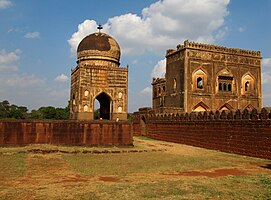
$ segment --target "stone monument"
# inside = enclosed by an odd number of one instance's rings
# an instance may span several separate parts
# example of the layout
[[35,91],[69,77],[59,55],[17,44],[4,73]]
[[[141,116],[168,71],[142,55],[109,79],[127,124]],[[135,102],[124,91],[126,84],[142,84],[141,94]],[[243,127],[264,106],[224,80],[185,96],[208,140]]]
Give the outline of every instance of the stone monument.
[[76,68],[72,69],[71,74],[70,106],[70,119],[81,120],[94,120],[94,104],[95,98],[100,103],[100,118],[108,120],[127,120],[128,98],[128,66],[124,68],[120,67],[120,57],[121,53],[120,48],[116,40],[107,34],[101,32],[102,27],[98,26],[99,32],[94,33],[87,36],[79,43],[77,50],[77,64]]

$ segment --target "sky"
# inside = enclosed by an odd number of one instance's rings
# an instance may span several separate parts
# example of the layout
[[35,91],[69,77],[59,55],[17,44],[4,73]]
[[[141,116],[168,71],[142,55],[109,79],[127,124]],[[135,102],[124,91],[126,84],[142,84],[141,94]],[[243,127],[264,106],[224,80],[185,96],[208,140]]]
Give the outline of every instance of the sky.
[[151,106],[151,85],[152,77],[160,77],[165,75],[165,53],[167,49],[175,49],[178,44],[182,44],[187,39],[193,41],[222,46],[261,51],[262,59],[262,80],[263,106],[271,106],[271,26],[270,22],[271,16],[271,0],[159,0],[113,0],[23,0],[0,0],[0,101],[7,100],[12,104],[27,106],[30,111],[43,106],[66,107],[69,99],[71,70],[76,67],[76,50],[79,43],[85,36],[97,31],[97,25],[102,24],[104,32],[116,39],[121,49],[121,67],[129,66],[129,78],[128,87],[129,91],[128,104],[129,112],[134,112],[140,107],[146,107]]

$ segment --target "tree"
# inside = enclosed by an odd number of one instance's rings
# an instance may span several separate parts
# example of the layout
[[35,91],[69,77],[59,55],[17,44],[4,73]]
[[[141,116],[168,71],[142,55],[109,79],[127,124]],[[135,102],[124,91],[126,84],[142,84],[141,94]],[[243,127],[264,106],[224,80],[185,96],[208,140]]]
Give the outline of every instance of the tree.
[[9,106],[8,113],[7,117],[9,118],[22,119],[26,119],[27,117],[27,111],[28,111],[27,107],[22,106],[18,106],[13,104],[14,105]]
[[0,118],[7,118],[8,117],[9,107],[10,106],[8,101],[7,100],[3,100],[5,101],[0,102]]
[[42,119],[55,119],[56,114],[56,110],[55,108],[51,106],[46,106],[48,107],[43,107],[39,108],[39,110],[41,113]]
[[56,108],[52,106],[42,107],[41,107],[37,110],[32,110],[29,114],[28,112],[28,108],[24,106],[19,106],[12,104],[11,106],[10,104],[7,100],[3,100],[5,101],[0,102],[0,118],[5,118],[24,119],[28,119],[26,118],[34,119],[38,119],[43,120],[41,119],[61,120],[65,120],[69,119],[69,114],[70,110],[69,103],[68,101],[68,105],[64,108]]
[[100,109],[96,109],[94,112],[94,119],[100,119]]
[[67,108],[56,108],[56,112],[55,119],[58,120],[65,120],[69,119],[69,112],[67,112]]
[[133,120],[132,119],[133,114],[129,113],[127,113],[127,120],[129,121]]
[[30,114],[30,119],[42,119],[42,113],[38,110],[32,110]]

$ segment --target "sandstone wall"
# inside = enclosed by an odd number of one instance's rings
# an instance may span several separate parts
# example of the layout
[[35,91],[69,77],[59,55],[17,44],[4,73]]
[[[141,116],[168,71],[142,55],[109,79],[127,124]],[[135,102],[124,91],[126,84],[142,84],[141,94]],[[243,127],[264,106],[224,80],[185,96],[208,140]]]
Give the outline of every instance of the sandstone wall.
[[78,145],[91,145],[112,146],[110,145],[123,146],[132,145],[133,142],[131,130],[131,125],[129,122],[101,121],[82,122],[78,121],[25,121],[21,120],[17,121],[6,121],[0,120],[0,145],[18,145],[35,144]]
[[[246,109],[242,114],[241,111],[225,113],[227,112],[205,113],[198,113],[185,114],[181,116],[177,115],[156,116],[152,115],[145,116],[146,122],[146,128],[145,132],[150,138],[184,144],[216,150],[233,153],[262,158],[271,159],[271,113],[269,113],[265,110],[260,113],[256,113],[256,111],[248,112]],[[144,131],[139,123],[143,123],[140,119],[140,115],[134,119],[133,132],[138,134]]]

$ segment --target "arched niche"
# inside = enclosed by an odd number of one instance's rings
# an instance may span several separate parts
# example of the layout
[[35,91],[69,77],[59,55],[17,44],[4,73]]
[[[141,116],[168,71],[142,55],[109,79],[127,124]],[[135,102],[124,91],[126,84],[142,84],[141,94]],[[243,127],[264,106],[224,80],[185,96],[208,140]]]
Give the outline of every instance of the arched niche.
[[109,95],[104,92],[103,92],[98,95],[97,95],[95,99],[98,100],[98,101],[100,105],[99,112],[100,110],[100,118],[110,120],[111,112],[110,107],[111,109],[111,99]]
[[192,90],[195,91],[202,91],[207,89],[207,73],[205,69],[201,68],[200,68],[196,70],[192,73]]
[[247,73],[242,76],[242,80],[241,82],[242,86],[241,89],[241,93],[242,95],[251,94],[255,94],[256,90],[255,92],[255,79],[249,72]]

